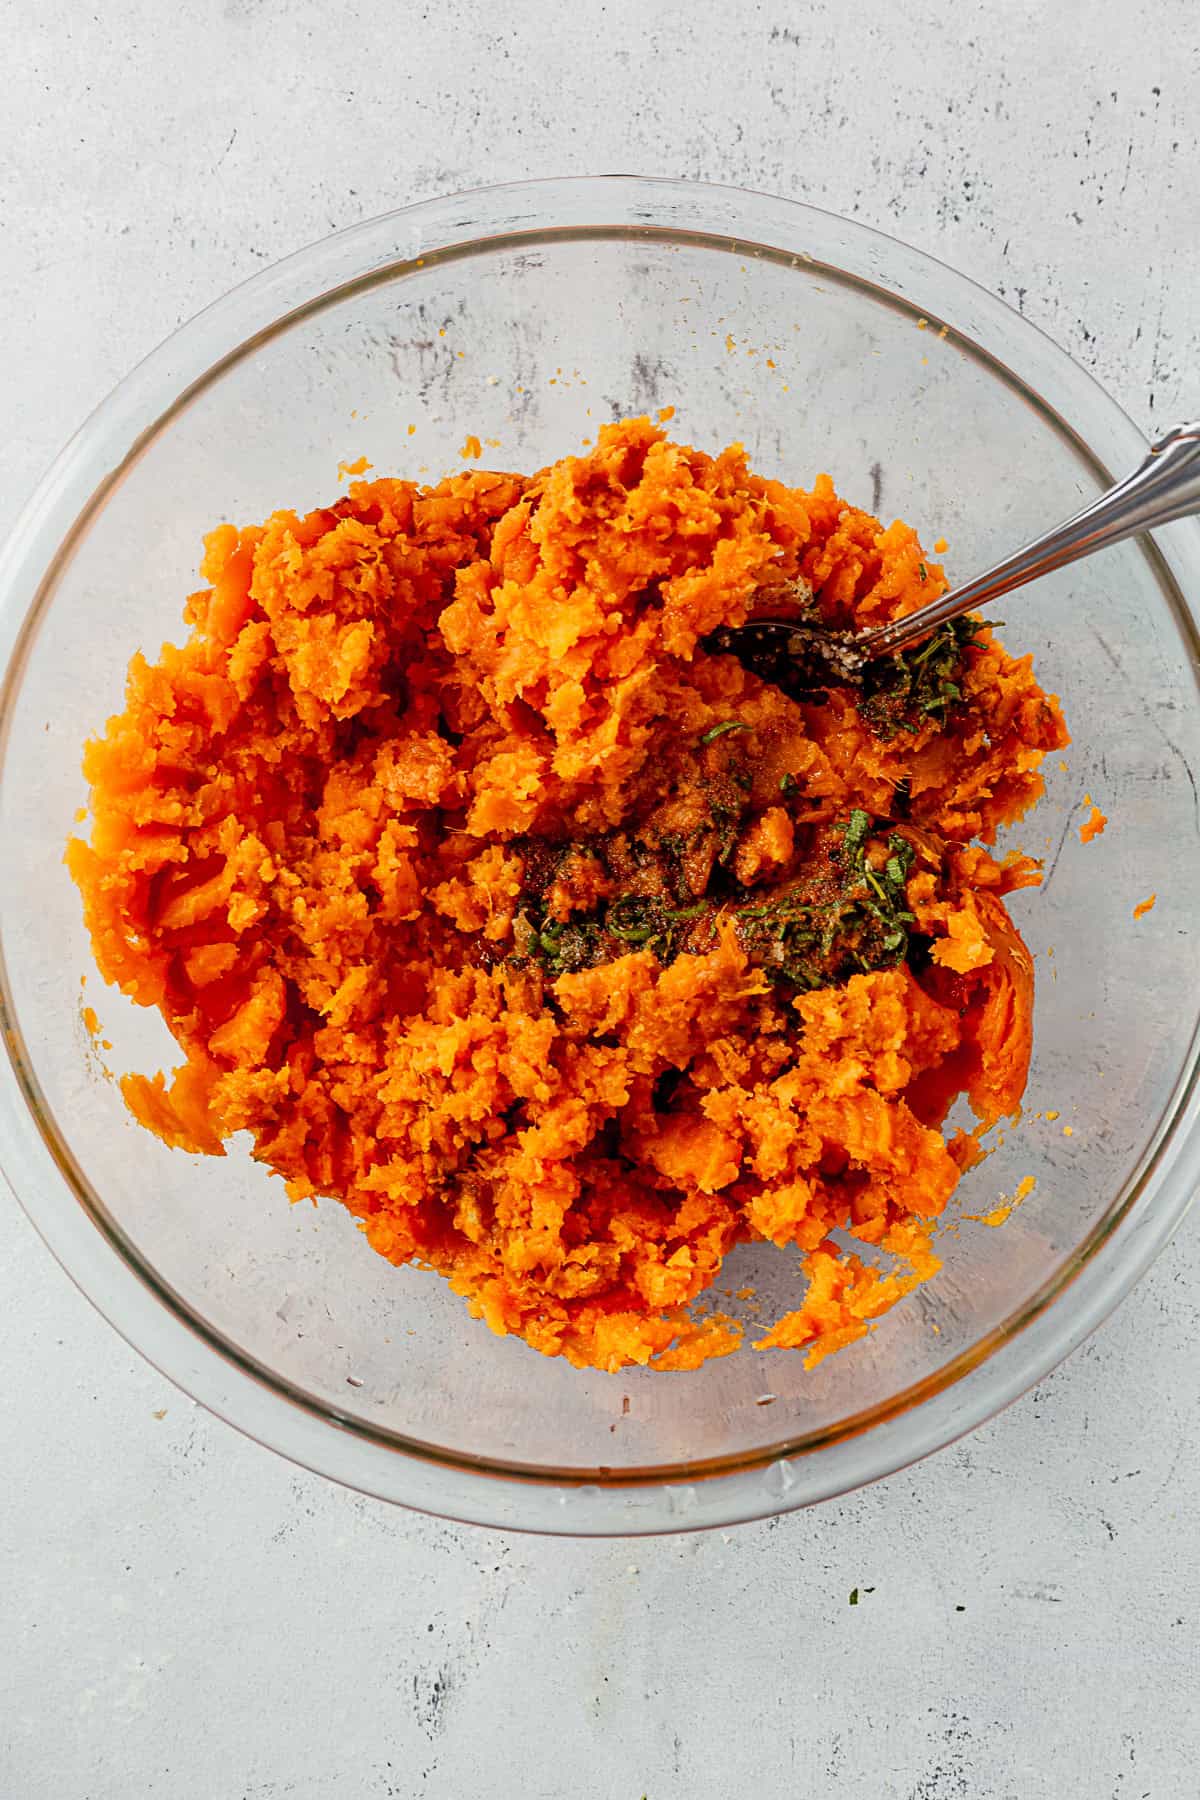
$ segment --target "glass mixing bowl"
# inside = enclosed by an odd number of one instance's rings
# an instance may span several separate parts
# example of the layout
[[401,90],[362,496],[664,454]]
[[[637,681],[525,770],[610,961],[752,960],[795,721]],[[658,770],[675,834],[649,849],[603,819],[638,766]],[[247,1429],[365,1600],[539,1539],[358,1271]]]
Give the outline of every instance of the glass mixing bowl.
[[[620,178],[501,187],[416,206],[345,231],[254,279],[190,323],[129,376],[65,451],[18,525],[0,570],[0,644],[7,666],[0,747],[0,1001],[8,1060],[0,1087],[0,1155],[17,1194],[58,1259],[120,1332],[200,1402],[288,1457],[375,1495],[469,1521],[575,1533],[640,1532],[721,1524],[804,1505],[879,1476],[948,1442],[1014,1398],[1081,1340],[1139,1276],[1183,1214],[1196,1180],[1198,756],[1194,599],[1200,594],[1200,529],[1192,522],[1107,553],[1005,601],[1009,647],[1032,650],[1043,684],[1061,694],[1075,745],[1047,768],[1048,797],[1010,840],[1047,860],[1045,886],[1011,902],[1039,966],[1036,1045],[1025,1118],[963,1182],[940,1276],[889,1314],[867,1340],[807,1371],[797,1353],[744,1351],[686,1374],[578,1372],[474,1324],[438,1278],[375,1257],[340,1206],[296,1207],[237,1143],[222,1162],[170,1151],[132,1122],[106,1069],[170,1067],[174,1049],[159,1019],[100,986],[61,851],[84,795],[80,742],[120,704],[129,654],[177,634],[205,529],[336,495],[338,460],[366,454],[378,472],[437,475],[461,467],[469,433],[501,467],[530,470],[580,446],[602,420],[674,405],[673,433],[712,450],[740,438],[758,470],[798,484],[828,469],[848,497],[949,541],[948,570],[960,579],[1080,504],[1140,459],[1143,437],[1091,379],[1021,317],[930,258],[855,224],[781,199],[696,185]],[[720,1288],[752,1287],[764,1319],[795,1303],[798,1258],[761,1245],[737,1251]],[[1031,1174],[1038,1185],[1001,1230],[976,1222]],[[1077,833],[1086,791],[1111,815],[1107,834],[1085,848]],[[87,1002],[112,1048],[98,1051],[81,1018]]]

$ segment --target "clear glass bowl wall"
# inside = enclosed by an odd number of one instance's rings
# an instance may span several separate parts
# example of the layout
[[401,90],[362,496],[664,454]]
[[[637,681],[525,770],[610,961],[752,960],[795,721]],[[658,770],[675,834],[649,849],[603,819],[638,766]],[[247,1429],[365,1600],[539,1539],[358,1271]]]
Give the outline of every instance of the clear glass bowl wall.
[[[867,1341],[807,1372],[798,1354],[742,1352],[686,1375],[581,1372],[494,1337],[431,1275],[389,1267],[336,1205],[288,1207],[282,1188],[235,1143],[221,1162],[169,1151],[133,1124],[104,1069],[171,1067],[175,1049],[158,1019],[101,988],[61,852],[84,796],[81,739],[120,706],[128,657],[176,636],[206,529],[337,495],[337,461],[365,455],[379,472],[434,478],[463,466],[468,434],[483,440],[485,463],[527,471],[580,447],[607,418],[674,407],[671,433],[710,450],[740,439],[757,470],[802,485],[826,469],[849,498],[947,540],[950,577],[962,578],[1096,493],[1140,454],[1140,435],[1079,369],[1023,321],[932,260],[825,214],[735,192],[622,180],[491,190],[380,219],[306,252],[220,302],[137,370],[69,448],[19,527],[3,569],[4,628],[12,651],[0,771],[0,943],[9,1056],[0,1142],[13,1185],[56,1252],[122,1331],[200,1398],[283,1452],[374,1492],[466,1518],[568,1531],[645,1530],[722,1522],[816,1499],[892,1468],[975,1423],[1053,1363],[1119,1296],[1177,1220],[1192,1187],[1195,1146],[1189,1107],[1196,1023],[1199,733],[1191,620],[1200,533],[1190,525],[1106,554],[1005,601],[1006,643],[1033,652],[1042,683],[1061,695],[1075,744],[1047,766],[1047,799],[1009,841],[1046,861],[1045,885],[1010,902],[1038,963],[1036,1047],[1024,1118],[962,1184],[941,1275],[883,1320]],[[798,1258],[765,1246],[739,1249],[719,1286],[756,1290],[743,1316],[769,1320],[797,1301]],[[965,1218],[990,1211],[1028,1175],[1037,1186],[1001,1231]],[[1085,848],[1077,835],[1085,791],[1111,816],[1106,836]],[[80,1019],[92,1004],[113,1047],[99,1057]],[[1132,909],[1154,890],[1156,909],[1136,923]]]

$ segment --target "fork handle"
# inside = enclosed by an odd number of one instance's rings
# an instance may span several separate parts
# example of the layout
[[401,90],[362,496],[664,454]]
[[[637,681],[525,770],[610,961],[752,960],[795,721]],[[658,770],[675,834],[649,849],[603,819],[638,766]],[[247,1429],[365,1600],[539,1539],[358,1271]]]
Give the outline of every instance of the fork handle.
[[1135,535],[1200,511],[1200,421],[1175,428],[1155,442],[1139,467],[1067,521],[1035,539],[976,578],[905,617],[860,635],[854,648],[867,658],[897,653],[927,637],[937,627],[1043,575]]

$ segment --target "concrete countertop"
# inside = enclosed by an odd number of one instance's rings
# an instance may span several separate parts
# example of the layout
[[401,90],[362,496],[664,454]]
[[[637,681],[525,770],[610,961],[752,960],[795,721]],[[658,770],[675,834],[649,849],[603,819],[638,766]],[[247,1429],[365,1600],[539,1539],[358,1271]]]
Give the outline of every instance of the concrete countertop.
[[[393,1511],[293,1469],[195,1408],[125,1346],[70,1285],[6,1195],[0,1196],[0,1800],[312,1800],[493,1794],[504,1800],[677,1800],[762,1793],[846,1800],[1171,1800],[1198,1792],[1200,1594],[1200,1217],[1196,1213],[1114,1321],[1035,1392],[967,1441],[867,1492],[812,1512],[726,1533],[624,1544],[509,1538]],[[0,304],[7,358],[0,393],[0,529],[6,529],[51,454],[130,364],[192,312],[251,271],[340,225],[436,191],[528,175],[623,169],[736,182],[802,197],[904,236],[1004,296],[1078,357],[1146,429],[1200,413],[1200,18],[1193,0],[1058,0],[714,4],[393,4],[361,0],[338,11],[306,0],[201,0],[185,10],[119,0],[100,15],[52,0],[8,20],[0,146]]]

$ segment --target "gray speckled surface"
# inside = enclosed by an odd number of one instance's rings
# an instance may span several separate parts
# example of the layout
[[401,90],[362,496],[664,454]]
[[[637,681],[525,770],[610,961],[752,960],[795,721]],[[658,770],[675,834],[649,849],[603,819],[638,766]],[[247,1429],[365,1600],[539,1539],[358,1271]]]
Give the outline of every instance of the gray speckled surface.
[[[511,1539],[397,1513],[300,1474],[196,1410],[119,1342],[51,1262],[16,1207],[0,1203],[0,1795],[5,1800],[326,1800],[326,1796],[681,1797],[769,1792],[882,1800],[1183,1797],[1197,1792],[1200,1540],[1197,1214],[1110,1325],[1032,1395],[964,1444],[849,1501],[736,1533],[623,1545]],[[742,5],[688,4],[349,5],[345,30],[311,0],[202,0],[184,13],[123,0],[102,17],[50,0],[9,24],[0,147],[0,310],[8,353],[0,405],[0,524],[5,527],[60,441],[141,352],[236,279],[334,226],[446,188],[524,175],[620,168],[733,181],[798,195],[904,235],[1010,299],[1082,360],[1145,427],[1200,411],[1199,21],[1193,0],[1143,0],[1104,10],[1082,0]]]

